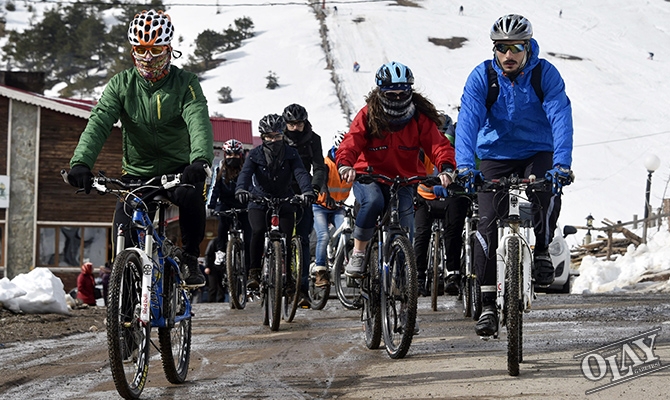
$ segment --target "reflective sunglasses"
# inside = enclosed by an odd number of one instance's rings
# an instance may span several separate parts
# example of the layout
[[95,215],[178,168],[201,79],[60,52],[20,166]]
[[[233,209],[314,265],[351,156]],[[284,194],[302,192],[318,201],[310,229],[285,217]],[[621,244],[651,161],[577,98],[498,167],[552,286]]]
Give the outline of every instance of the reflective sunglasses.
[[511,51],[514,55],[525,50],[525,44],[507,44],[499,43],[494,45],[494,49],[499,52],[503,54],[507,53],[507,51]]
[[151,53],[150,54],[155,57],[164,54],[167,50],[167,46],[153,46],[148,48],[136,46],[133,49],[136,55],[143,57],[147,55],[147,53]]
[[264,134],[261,136],[262,140],[267,141],[275,141],[282,140],[283,138],[283,134],[281,133],[276,133],[272,134],[268,133],[269,134]]
[[406,90],[400,92],[386,91],[382,92],[382,94],[386,99],[391,100],[398,100],[402,101],[406,100],[412,96],[412,90]]

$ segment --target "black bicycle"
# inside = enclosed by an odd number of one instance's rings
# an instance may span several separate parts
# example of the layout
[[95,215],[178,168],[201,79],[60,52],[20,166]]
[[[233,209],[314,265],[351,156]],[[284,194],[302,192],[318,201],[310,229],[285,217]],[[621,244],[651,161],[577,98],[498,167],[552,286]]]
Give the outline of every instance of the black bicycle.
[[341,304],[346,308],[350,310],[360,309],[362,306],[361,288],[356,282],[346,277],[344,271],[353,251],[353,240],[352,236],[354,227],[354,207],[341,202],[337,205],[343,207],[345,214],[343,222],[339,228],[331,235],[331,239],[328,244],[329,264],[332,264],[332,276],[337,296]]
[[228,232],[228,238],[226,250],[226,268],[222,280],[222,286],[228,289],[230,300],[230,307],[233,309],[244,309],[246,305],[248,295],[246,286],[247,280],[245,261],[244,235],[240,220],[239,215],[247,212],[247,209],[237,209],[233,208],[222,212],[214,212],[215,215],[222,215],[232,220],[231,221]]
[[400,225],[398,192],[401,187],[415,185],[422,182],[432,186],[439,183],[439,178],[418,176],[407,178],[396,177],[392,178],[378,174],[360,174],[355,179],[361,183],[383,182],[390,185],[390,199],[385,212],[378,217],[374,238],[367,246],[365,257],[366,272],[362,278],[358,279],[363,300],[362,317],[364,324],[366,346],[371,349],[378,348],[383,337],[387,353],[393,359],[403,358],[409,350],[415,330],[418,292],[416,259],[412,245],[405,230]]
[[286,235],[279,231],[279,210],[283,204],[288,202],[295,205],[302,204],[301,198],[297,196],[282,198],[265,197],[252,195],[251,200],[260,204],[267,206],[270,217],[270,225],[265,234],[265,239],[260,287],[259,289],[264,311],[263,324],[268,325],[272,331],[278,331],[282,314],[285,320],[291,323],[298,307],[300,288],[300,267],[302,259],[302,249],[300,238],[293,234],[288,247]]

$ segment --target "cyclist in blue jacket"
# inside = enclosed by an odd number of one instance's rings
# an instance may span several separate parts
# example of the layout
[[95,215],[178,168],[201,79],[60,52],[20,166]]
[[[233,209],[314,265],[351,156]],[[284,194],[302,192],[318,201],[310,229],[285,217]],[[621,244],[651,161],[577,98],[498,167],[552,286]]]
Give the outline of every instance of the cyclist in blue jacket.
[[[495,179],[515,173],[524,177],[546,177],[552,181],[552,193],[533,193],[529,198],[533,205],[533,219],[536,242],[534,250],[533,275],[536,285],[550,285],[554,279],[554,271],[548,248],[553,236],[561,206],[561,188],[572,181],[572,167],[573,127],[571,103],[565,92],[565,85],[557,69],[546,60],[538,58],[539,47],[533,36],[532,24],[521,15],[509,14],[498,19],[492,27],[490,37],[493,42],[493,60],[481,63],[471,72],[464,87],[456,132],[456,160],[461,180],[471,189],[476,178]],[[507,208],[499,193],[478,193],[480,217],[475,252],[475,268],[482,291],[482,313],[475,327],[476,333],[481,336],[492,336],[497,330],[495,306],[496,282],[497,217],[505,215]],[[489,66],[493,68],[499,86],[497,99],[488,104],[490,80]],[[531,82],[534,73],[540,74],[540,93]],[[481,159],[480,171],[476,170],[475,156]]]

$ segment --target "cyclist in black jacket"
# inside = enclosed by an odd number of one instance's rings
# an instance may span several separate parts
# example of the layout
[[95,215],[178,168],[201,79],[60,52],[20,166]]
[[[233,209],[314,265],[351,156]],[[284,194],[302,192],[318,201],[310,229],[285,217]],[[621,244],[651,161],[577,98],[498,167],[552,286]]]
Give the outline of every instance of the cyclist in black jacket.
[[[284,109],[283,115],[286,125],[284,132],[286,142],[290,146],[296,148],[307,172],[311,174],[312,186],[315,196],[319,194],[326,181],[327,173],[324,161],[320,136],[312,131],[312,126],[308,119],[308,113],[304,107],[298,104],[291,104]],[[301,274],[302,280],[301,285],[303,298],[300,303],[301,308],[309,306],[307,290],[309,279],[309,265],[311,261],[309,236],[313,228],[314,217],[312,207],[304,207],[301,219],[296,226],[296,234],[301,238],[303,249],[303,262],[301,268]],[[294,178],[292,185],[295,193],[300,193],[297,183]]]

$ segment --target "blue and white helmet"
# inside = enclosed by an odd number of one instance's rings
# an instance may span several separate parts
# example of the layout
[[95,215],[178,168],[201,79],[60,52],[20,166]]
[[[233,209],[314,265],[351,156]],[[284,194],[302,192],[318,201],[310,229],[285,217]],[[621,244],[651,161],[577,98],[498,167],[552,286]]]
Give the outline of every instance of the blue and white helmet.
[[381,66],[376,73],[375,78],[377,86],[381,87],[404,86],[408,86],[414,84],[414,77],[410,68],[398,62],[392,61]]

